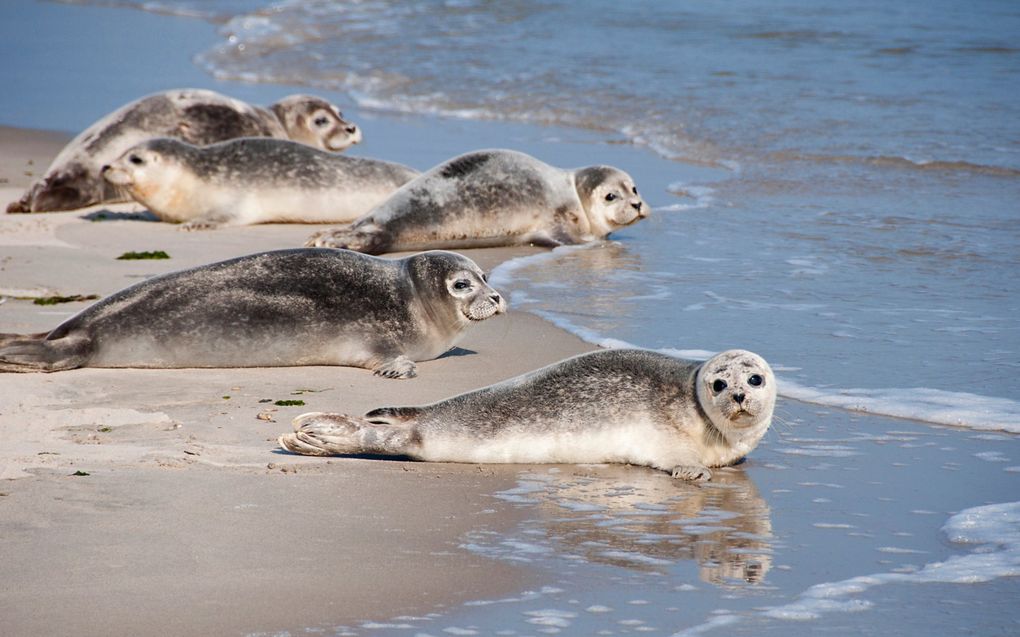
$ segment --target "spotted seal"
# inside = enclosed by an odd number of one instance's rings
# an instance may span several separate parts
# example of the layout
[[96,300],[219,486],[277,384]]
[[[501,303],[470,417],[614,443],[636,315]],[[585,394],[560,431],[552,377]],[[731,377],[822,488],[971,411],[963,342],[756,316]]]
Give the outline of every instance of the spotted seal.
[[241,138],[200,147],[173,138],[156,138],[138,144],[102,170],[103,178],[122,189],[162,220],[183,223],[182,229],[191,230],[275,222],[318,223],[351,221],[384,200],[398,188],[418,175],[418,171],[398,164],[325,152],[296,142],[269,138]]
[[265,367],[307,365],[341,365],[364,367],[390,379],[416,376],[416,361],[432,359],[447,351],[459,340],[467,326],[505,311],[505,300],[486,283],[484,273],[468,258],[452,252],[432,251],[392,260],[332,249],[289,249],[255,254],[151,278],[116,293],[83,310],[48,333],[24,336],[0,334],[0,372],[49,372],[82,367]]
[[135,144],[152,137],[175,137],[196,145],[203,145],[239,137],[271,137],[292,140],[327,150],[340,151],[361,140],[362,134],[357,126],[345,120],[337,108],[322,98],[309,95],[291,95],[264,109],[212,91],[197,89],[177,89],[147,96],[123,106],[91,125],[63,148],[40,179],[33,183],[20,199],[8,204],[7,213],[71,210],[96,204],[131,200],[129,195],[100,177],[100,169]]
[[312,246],[347,248],[371,254],[397,251],[439,248],[449,249],[531,244],[546,246],[582,243],[604,238],[610,233],[647,216],[648,210],[629,175],[611,166],[592,166],[575,170],[561,170],[523,153],[499,149],[471,152],[447,161],[406,184],[383,203],[348,226],[315,233],[306,244]]
[[669,471],[673,477],[688,480],[710,480],[710,468],[734,464],[753,450],[770,426],[776,398],[776,381],[768,364],[759,355],[743,350],[728,350],[700,363],[646,350],[616,349],[584,354],[491,386],[420,407],[388,407],[372,410],[359,419],[342,414],[308,413],[294,419],[294,433],[283,434],[278,441],[286,450],[305,455],[367,454],[405,456],[423,461],[485,463],[624,463]]

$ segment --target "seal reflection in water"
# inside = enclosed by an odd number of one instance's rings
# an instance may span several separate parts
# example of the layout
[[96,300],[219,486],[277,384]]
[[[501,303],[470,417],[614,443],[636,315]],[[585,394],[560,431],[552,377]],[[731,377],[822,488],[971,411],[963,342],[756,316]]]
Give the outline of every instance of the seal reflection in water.
[[776,397],[776,382],[770,367],[760,356],[744,350],[729,350],[702,362],[685,360],[652,351],[619,349],[584,354],[504,382],[422,407],[390,407],[373,410],[360,419],[340,414],[309,413],[294,419],[294,432],[280,437],[279,442],[288,451],[309,455],[369,454],[406,456],[416,460],[479,463],[621,463],[646,466],[670,472],[673,477],[688,480],[710,480],[710,468],[732,465],[754,449],[771,423]]
[[291,140],[326,150],[341,151],[361,140],[362,134],[357,126],[345,120],[337,108],[324,99],[309,95],[292,95],[266,108],[254,106],[212,91],[195,89],[177,89],[147,96],[123,106],[93,124],[67,144],[50,165],[43,177],[31,185],[19,200],[8,205],[7,213],[72,210],[102,203],[130,201],[130,194],[101,179],[100,170],[136,144],[153,137],[174,137],[199,146],[240,137],[270,137]]
[[415,361],[433,359],[455,346],[468,325],[505,311],[505,300],[485,282],[485,275],[473,261],[457,253],[434,251],[391,260],[333,249],[293,249],[256,254],[156,277],[131,286],[92,305],[45,335],[0,335],[0,372],[60,371],[80,367],[145,367],[149,368],[338,365],[364,367],[389,378],[408,378],[417,375]]
[[346,227],[321,231],[312,235],[306,246],[346,248],[372,254],[409,250],[470,248],[516,245],[538,245],[550,247],[598,240],[647,216],[648,208],[639,195],[633,179],[623,171],[609,166],[592,166],[575,170],[561,170],[523,153],[498,149],[472,152],[444,162],[401,187],[387,200]]
[[182,229],[191,230],[275,222],[312,223],[351,221],[386,199],[398,188],[418,175],[417,171],[395,163],[330,153],[291,141],[267,138],[242,138],[199,147],[171,138],[155,138],[134,146],[100,172],[107,181],[125,190],[163,221],[184,222]]

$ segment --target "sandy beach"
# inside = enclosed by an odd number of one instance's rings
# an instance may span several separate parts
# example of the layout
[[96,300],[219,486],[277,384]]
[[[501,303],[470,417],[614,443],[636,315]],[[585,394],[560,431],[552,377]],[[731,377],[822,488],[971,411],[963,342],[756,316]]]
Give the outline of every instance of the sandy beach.
[[[5,582],[0,607],[5,634],[236,634],[427,613],[449,603],[517,591],[529,579],[517,569],[456,549],[457,539],[470,529],[510,527],[516,517],[506,506],[496,506],[488,494],[513,486],[518,469],[359,460],[330,461],[282,453],[275,440],[299,412],[340,410],[359,413],[380,405],[428,402],[494,382],[592,348],[531,315],[513,312],[473,327],[459,348],[439,360],[420,364],[418,379],[388,381],[356,368],[135,370],[85,369],[56,374],[7,374],[0,384],[0,542]],[[77,212],[0,217],[2,302],[0,320],[4,332],[45,332],[89,302],[35,306],[33,296],[107,295],[147,276],[262,250],[301,244],[312,226],[262,226],[227,232],[187,233],[133,212],[137,206],[125,204]],[[4,128],[0,130],[0,200],[12,201],[67,140],[65,135]],[[529,250],[492,250],[470,253],[484,269]],[[172,259],[160,261],[118,261],[116,256],[131,250],[165,250]],[[268,400],[304,400],[304,406],[274,407]]]

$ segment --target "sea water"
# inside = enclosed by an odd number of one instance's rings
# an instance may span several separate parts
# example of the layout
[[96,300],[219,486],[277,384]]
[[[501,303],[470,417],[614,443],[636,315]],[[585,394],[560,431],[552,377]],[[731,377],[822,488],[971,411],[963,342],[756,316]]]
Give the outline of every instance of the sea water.
[[[853,395],[857,405],[905,417],[1020,431],[1020,223],[1020,7],[1011,2],[761,2],[608,2],[451,0],[443,2],[172,2],[122,3],[216,21],[221,42],[195,54],[196,64],[221,80],[308,85],[342,92],[363,108],[462,118],[542,123],[588,130],[610,143],[637,146],[682,166],[713,166],[698,182],[685,177],[644,192],[656,209],[651,219],[617,234],[617,243],[564,253],[554,263],[515,268],[515,281],[504,280],[521,307],[542,313],[568,328],[644,347],[713,352],[732,347],[754,349],[785,370],[787,395],[833,404],[824,395]],[[589,150],[592,164],[611,155]]]
[[[1020,6],[1013,2],[738,0],[729,2],[391,1],[126,1],[113,3],[215,24],[215,42],[192,53],[195,66],[223,82],[300,85],[341,96],[365,115],[396,113],[466,122],[497,121],[504,137],[484,138],[484,145],[513,145],[524,136],[554,165],[613,163],[631,172],[654,214],[601,244],[560,249],[503,265],[492,276],[518,309],[533,311],[597,344],[659,349],[698,359],[733,346],[754,350],[774,364],[782,396],[773,430],[744,467],[721,471],[708,486],[677,485],[666,476],[638,469],[595,467],[529,470],[499,501],[530,513],[513,532],[481,529],[460,541],[462,548],[541,570],[548,584],[501,600],[482,600],[436,615],[333,628],[337,634],[813,634],[822,629],[839,634],[1009,633],[1020,630],[1016,500],[1020,499],[1020,96]],[[545,132],[517,134],[521,125],[538,125]]]

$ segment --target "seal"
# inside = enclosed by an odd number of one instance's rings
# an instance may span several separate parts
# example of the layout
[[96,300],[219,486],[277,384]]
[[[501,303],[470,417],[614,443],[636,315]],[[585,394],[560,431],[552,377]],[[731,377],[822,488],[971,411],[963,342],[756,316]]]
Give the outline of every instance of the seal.
[[181,229],[192,230],[275,222],[318,223],[351,221],[383,201],[398,188],[418,175],[418,171],[401,165],[378,160],[349,157],[326,152],[296,142],[269,138],[242,138],[200,147],[172,138],[155,138],[134,146],[100,172],[107,181],[125,190],[163,221],[185,222]]
[[179,89],[147,96],[123,106],[91,125],[63,148],[40,179],[33,183],[20,199],[7,205],[8,213],[72,210],[100,203],[130,201],[130,196],[102,179],[99,171],[137,143],[152,137],[175,137],[196,145],[203,145],[240,137],[270,137],[293,140],[326,150],[340,151],[361,140],[362,134],[357,126],[345,120],[337,108],[322,98],[309,95],[292,95],[266,108],[257,107],[212,91],[196,89]]
[[382,407],[357,418],[342,414],[308,413],[294,419],[294,432],[280,436],[279,445],[292,452],[308,455],[368,454],[407,457],[423,461],[481,463],[625,463],[669,471],[673,477],[686,480],[710,480],[710,468],[732,465],[754,449],[771,424],[776,396],[776,382],[770,367],[759,355],[743,350],[728,350],[700,363],[646,350],[617,349],[583,354],[510,380],[421,407]]
[[148,279],[116,293],[83,310],[48,333],[24,336],[0,335],[0,372],[49,372],[82,367],[264,367],[310,365],[342,365],[368,368],[386,378],[414,378],[417,361],[432,359],[447,351],[461,338],[467,326],[505,311],[505,300],[486,283],[484,273],[468,258],[452,252],[433,251],[392,260],[332,249],[294,249],[259,253]]
[[346,248],[372,254],[396,251],[442,248],[449,249],[529,244],[547,246],[582,243],[605,238],[610,233],[647,216],[648,208],[639,196],[633,180],[624,172],[610,166],[594,166],[573,170],[555,168],[523,153],[499,149],[472,152],[447,161],[401,187],[388,200],[347,227],[325,230],[312,235],[306,246]]

